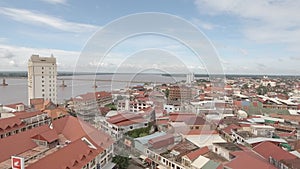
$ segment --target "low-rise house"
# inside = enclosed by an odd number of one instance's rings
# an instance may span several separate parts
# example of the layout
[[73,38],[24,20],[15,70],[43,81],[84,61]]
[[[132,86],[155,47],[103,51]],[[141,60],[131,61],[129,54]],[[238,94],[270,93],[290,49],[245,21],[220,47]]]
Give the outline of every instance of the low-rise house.
[[111,93],[102,91],[100,92],[88,93],[76,96],[76,97],[71,100],[73,101],[72,104],[74,105],[69,105],[71,108],[72,106],[77,115],[85,121],[90,121],[94,120],[95,116],[97,116],[99,113],[99,107],[102,107],[108,104],[112,103],[112,97]]
[[206,121],[200,116],[194,115],[196,114],[188,113],[170,113],[169,118],[171,123],[172,122],[182,122],[186,124],[190,130],[196,129],[197,130],[201,130],[205,125]]
[[251,133],[255,135],[256,136],[265,137],[269,137],[269,138],[273,136],[274,134],[275,128],[271,126],[265,125],[252,125],[250,126],[251,130]]
[[209,152],[209,150],[207,146],[200,148],[191,152],[187,154],[182,157],[182,165],[186,166],[187,167],[191,167],[193,162],[201,155],[203,155]]
[[233,158],[230,153],[233,152],[238,151],[242,151],[242,149],[235,144],[233,143],[213,143],[212,151],[217,154],[221,156],[227,160],[229,161]]
[[233,157],[234,158],[230,161],[224,164],[224,169],[257,169],[276,169],[276,167],[272,165],[266,160],[265,160],[260,156],[253,152],[249,151],[235,151],[237,152],[232,152],[231,154]]
[[196,160],[193,161],[191,165],[191,169],[201,169],[206,163],[210,161],[210,159],[201,155],[199,156],[198,156]]
[[153,101],[150,100],[149,97],[140,97],[132,101],[130,101],[127,99],[123,100],[119,100],[117,105],[117,109],[120,111],[123,110],[133,112],[138,112],[144,109],[151,108],[153,105]]
[[106,118],[102,118],[97,121],[100,125],[102,129],[103,130],[114,138],[118,140],[119,139],[123,136],[123,134],[129,131],[135,130],[136,129],[148,127],[149,124],[153,122],[154,118],[152,118],[154,113],[155,113],[153,109],[145,111],[146,112],[142,111],[138,113],[126,112],[119,112],[115,115]]
[[136,138],[134,140],[134,145],[135,149],[136,149],[142,153],[146,153],[146,149],[149,148],[150,148],[149,141],[150,140],[161,136],[165,136],[167,134],[164,132],[155,132],[157,133],[153,133],[153,134],[142,137]]
[[213,145],[213,143],[225,143],[226,141],[220,136],[219,135],[216,131],[198,131],[200,132],[196,132],[188,133],[184,135],[183,136],[184,139],[189,141],[195,145],[200,148],[207,146],[210,149],[212,149]]
[[148,143],[150,146],[150,148],[154,149],[158,149],[166,147],[170,145],[173,145],[175,141],[175,139],[173,135],[171,134],[165,134],[167,135],[156,137],[157,138],[153,138],[148,141]]
[[298,158],[294,155],[286,151],[274,144],[270,142],[262,142],[254,147],[253,150],[254,151],[260,155],[272,164],[278,168],[282,169],[286,169],[284,168],[284,164],[282,164],[282,160],[291,160],[296,159]]

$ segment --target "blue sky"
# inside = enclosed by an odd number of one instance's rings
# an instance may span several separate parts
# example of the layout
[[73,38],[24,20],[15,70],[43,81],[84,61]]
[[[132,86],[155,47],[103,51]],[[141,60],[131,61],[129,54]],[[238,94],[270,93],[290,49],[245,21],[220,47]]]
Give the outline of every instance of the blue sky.
[[[1,0],[0,5],[0,20],[1,24],[0,35],[0,70],[26,70],[27,61],[31,54],[39,54],[45,56],[53,55],[57,57],[58,69],[64,71],[73,71],[77,63],[77,59],[80,55],[81,51],[96,32],[111,22],[121,17],[132,14],[146,12],[161,12],[178,16],[195,25],[212,43],[218,52],[221,63],[226,74],[299,74],[300,58],[300,14],[298,10],[300,6],[300,1],[288,0],[178,0],[157,0],[152,1],[140,0],[99,1],[95,0],[88,1],[72,0],[28,0],[24,1],[10,0]],[[122,62],[122,57],[134,54],[132,61],[126,61],[129,70],[134,71],[134,65],[140,64],[134,60],[140,57],[136,55],[137,51],[150,48],[160,48],[184,56],[185,66],[193,72],[201,72],[205,66],[201,63],[194,63],[190,52],[178,47],[178,43],[158,37],[144,36],[136,39],[132,39],[122,44],[111,53],[113,59],[105,60],[101,63],[88,61],[82,64],[82,70],[90,71],[89,67],[102,65],[102,71],[111,71]],[[160,60],[159,57],[139,56],[144,60]],[[179,64],[178,60],[164,64],[174,68]],[[158,56],[167,52],[158,52]],[[161,64],[161,69],[166,68]],[[140,21],[141,24],[148,21]],[[143,54],[148,52],[139,52]],[[151,62],[152,65],[157,65]]]

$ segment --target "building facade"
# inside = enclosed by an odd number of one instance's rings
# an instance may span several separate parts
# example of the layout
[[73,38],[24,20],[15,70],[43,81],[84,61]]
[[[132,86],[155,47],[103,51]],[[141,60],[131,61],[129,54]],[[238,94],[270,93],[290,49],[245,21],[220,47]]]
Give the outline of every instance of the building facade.
[[57,101],[56,99],[57,97],[56,91],[57,71],[56,58],[52,57],[54,56],[48,57],[41,57],[38,55],[32,55],[29,60],[28,63],[28,102],[30,106],[30,99],[39,98],[43,98],[46,100],[50,100],[54,103],[58,102]]

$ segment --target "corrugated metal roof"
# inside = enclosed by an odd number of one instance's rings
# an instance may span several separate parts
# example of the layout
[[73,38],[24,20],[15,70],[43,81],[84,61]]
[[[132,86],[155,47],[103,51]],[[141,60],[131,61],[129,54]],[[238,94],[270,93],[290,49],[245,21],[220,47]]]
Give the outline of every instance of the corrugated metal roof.
[[138,141],[142,144],[144,144],[149,143],[147,142],[151,139],[153,139],[157,137],[166,135],[166,133],[164,132],[158,132],[154,133],[150,135],[148,135],[143,137],[135,138],[134,141]]

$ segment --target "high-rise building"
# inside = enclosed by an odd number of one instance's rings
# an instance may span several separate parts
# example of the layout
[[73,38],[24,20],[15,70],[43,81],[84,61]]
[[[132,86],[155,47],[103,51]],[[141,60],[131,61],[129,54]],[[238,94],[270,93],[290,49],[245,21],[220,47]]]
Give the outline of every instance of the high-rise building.
[[57,71],[56,58],[52,56],[50,57],[41,57],[38,55],[32,55],[29,60],[28,63],[28,101],[30,106],[30,99],[41,98],[45,99],[46,100],[50,100],[54,103],[56,103],[56,98],[57,96],[56,91]]
[[192,84],[195,80],[195,78],[194,73],[190,73],[186,75],[186,83],[188,84]]

